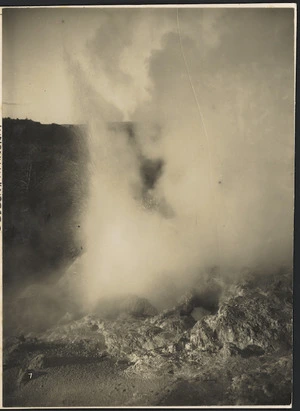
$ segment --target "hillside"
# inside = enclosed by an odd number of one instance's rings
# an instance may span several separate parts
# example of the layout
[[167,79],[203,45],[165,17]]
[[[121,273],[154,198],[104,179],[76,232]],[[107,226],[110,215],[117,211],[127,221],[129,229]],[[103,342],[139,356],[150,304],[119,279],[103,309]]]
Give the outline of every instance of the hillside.
[[81,127],[71,126],[62,126],[54,124],[45,125],[28,120],[21,120],[3,119],[3,177],[4,181],[3,204],[4,215],[3,226],[4,254],[4,283],[16,285],[38,280],[59,269],[67,261],[80,254],[81,246],[77,234],[80,224],[80,212],[83,205],[86,192],[85,175],[85,162],[87,154],[83,138]]

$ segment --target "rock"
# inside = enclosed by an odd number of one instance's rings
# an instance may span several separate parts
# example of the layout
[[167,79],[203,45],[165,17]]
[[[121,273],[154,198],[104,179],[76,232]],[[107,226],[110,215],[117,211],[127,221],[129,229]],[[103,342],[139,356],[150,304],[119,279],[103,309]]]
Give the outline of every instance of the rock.
[[23,365],[20,370],[17,379],[17,384],[20,385],[28,382],[33,379],[34,379],[41,374],[40,370],[44,368],[45,364],[45,357],[42,353],[33,357],[27,361]]
[[214,327],[221,342],[234,342],[241,350],[252,344],[256,345],[262,348],[271,350],[275,349],[283,344],[287,345],[291,344],[289,326],[292,319],[292,307],[282,301],[277,300],[273,295],[264,295],[259,289],[247,290],[247,298],[243,298],[239,296],[230,298],[222,304],[216,317]]
[[29,362],[27,366],[28,369],[38,370],[44,368],[45,364],[45,357],[43,354],[39,354],[39,355],[34,356]]
[[176,341],[176,334],[174,331],[173,333],[166,331],[164,331],[154,336],[153,341],[154,344],[156,348],[165,347],[166,347],[171,343],[175,341]]
[[75,318],[74,314],[72,313],[66,312],[58,322],[58,324],[65,324],[70,322],[74,320]]
[[100,300],[96,306],[93,310],[94,314],[98,315],[104,318],[116,318],[120,316],[126,317],[127,315],[139,318],[144,318],[154,316],[158,313],[156,308],[145,298],[138,297],[133,295],[127,296],[121,296],[117,298],[109,298]]
[[245,358],[248,358],[254,356],[260,356],[265,354],[265,350],[261,347],[253,344],[249,345],[247,347],[240,351],[240,355]]
[[190,291],[187,293],[180,299],[178,304],[176,308],[179,310],[181,316],[182,315],[189,315],[191,314],[193,310],[195,305],[195,300],[194,302],[195,297],[194,293],[191,291]]
[[152,305],[146,298],[142,298],[135,296],[129,296],[127,297],[121,301],[120,306],[120,310],[136,317],[149,317],[157,315],[158,313],[157,309],[154,307]]
[[243,349],[238,348],[235,344],[228,342],[226,342],[223,346],[221,350],[221,352],[224,357],[235,356],[239,355],[244,358],[248,358],[254,356],[258,357],[265,354],[265,350],[263,349],[259,346],[255,345],[249,345],[245,348]]
[[262,287],[246,288],[251,286],[247,283],[242,286],[242,290],[237,287],[231,289],[227,299],[222,300],[217,314],[206,317],[196,323],[191,332],[191,342],[195,348],[197,347],[203,350],[222,347],[226,344],[232,343],[240,350],[244,350],[242,355],[250,355],[251,347],[256,346],[256,354],[263,351],[273,351],[279,348],[288,348],[292,346],[292,337],[291,333],[292,325],[292,306],[289,302],[288,296],[279,300],[273,293]]
[[264,369],[260,367],[249,372],[245,372],[240,375],[233,377],[231,385],[228,391],[228,395],[229,399],[232,398],[235,404],[248,405],[290,405],[291,401],[292,383],[291,374],[292,368],[292,361],[291,356],[281,358],[277,361],[271,361],[266,363]]
[[241,350],[234,344],[229,342],[225,342],[220,352],[223,356],[225,358],[227,358],[231,356],[236,356],[240,354],[241,352]]
[[222,345],[218,337],[217,333],[206,320],[205,318],[196,323],[194,327],[192,328],[190,336],[190,341],[194,349],[199,349],[202,351],[207,351],[211,352],[218,351]]
[[211,312],[202,307],[195,307],[191,313],[191,316],[195,319],[193,320],[198,321],[208,315],[211,315]]
[[152,324],[154,324],[166,330],[171,331],[175,331],[178,333],[182,333],[192,328],[196,322],[192,316],[188,315],[181,315],[180,311],[174,308],[173,309],[164,311],[151,319]]
[[24,365],[19,376],[19,382],[25,383],[39,376],[45,366],[45,357],[37,355],[28,359],[32,352],[41,352],[44,348],[42,341],[47,343],[47,356],[49,347],[54,347],[55,356],[61,358],[102,358],[105,352],[116,365],[125,375],[136,374],[141,378],[151,378],[155,375],[166,376],[173,373],[175,379],[179,374],[191,381],[196,375],[200,382],[213,381],[221,388],[219,402],[230,399],[230,404],[278,404],[289,401],[291,388],[292,307],[290,296],[289,280],[283,275],[279,278],[257,279],[253,276],[249,281],[245,279],[223,289],[218,304],[218,311],[212,312],[202,306],[198,307],[201,312],[200,318],[197,322],[191,314],[199,302],[193,293],[185,294],[179,304],[170,309],[158,313],[148,300],[135,296],[124,296],[117,299],[103,300],[99,304],[99,311],[76,320],[70,318],[39,335],[39,343],[35,342],[26,336],[21,342],[18,338],[10,339],[5,342],[4,352],[10,359],[11,364],[17,360]]

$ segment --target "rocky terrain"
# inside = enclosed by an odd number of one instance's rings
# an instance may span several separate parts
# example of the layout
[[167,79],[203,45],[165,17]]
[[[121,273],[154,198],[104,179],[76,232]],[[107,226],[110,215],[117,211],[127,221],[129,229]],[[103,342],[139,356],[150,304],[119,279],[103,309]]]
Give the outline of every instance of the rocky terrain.
[[[135,296],[124,297],[116,304],[103,300],[92,313],[75,313],[66,312],[50,326],[30,331],[30,326],[16,328],[4,341],[4,398],[6,406],[41,406],[128,405],[133,406],[182,405],[286,405],[291,403],[292,382],[292,273],[282,271],[271,276],[249,275],[227,284],[215,278],[209,279],[183,296],[173,308],[158,312],[146,299]],[[30,298],[36,299],[33,292]]]

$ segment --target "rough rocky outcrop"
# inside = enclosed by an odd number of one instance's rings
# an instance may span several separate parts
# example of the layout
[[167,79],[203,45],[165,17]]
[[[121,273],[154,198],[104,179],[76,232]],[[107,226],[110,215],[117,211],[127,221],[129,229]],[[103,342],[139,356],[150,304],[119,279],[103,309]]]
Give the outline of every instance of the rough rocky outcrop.
[[[113,317],[107,303],[108,316],[103,307],[92,315],[86,315],[76,320],[67,317],[54,327],[40,333],[35,340],[26,336],[5,345],[5,363],[9,364],[19,358],[22,352],[28,356],[22,368],[24,376],[33,360],[31,359],[40,353],[44,355],[42,364],[53,361],[47,357],[47,350],[54,347],[60,357],[71,356],[78,358],[91,358],[96,361],[107,355],[118,363],[126,364],[124,372],[129,376],[138,374],[142,379],[157,375],[169,375],[183,379],[194,386],[194,379],[205,385],[210,379],[217,381],[219,404],[276,404],[289,402],[291,390],[292,307],[291,290],[291,274],[282,274],[272,277],[247,279],[227,287],[219,294],[218,309],[215,313],[206,309],[201,319],[196,321],[191,314],[200,301],[192,293],[186,294],[178,304],[171,309],[158,313],[147,300],[131,296],[120,300]],[[26,349],[26,344],[36,348]],[[183,300],[186,307],[183,311]]]
[[[270,352],[283,346],[291,348],[292,342],[291,338],[292,324],[292,304],[290,303],[289,294],[285,288],[282,288],[280,297],[273,293],[265,287],[258,285],[251,288],[245,284],[233,287],[229,292],[229,296],[223,299],[216,315],[206,317],[199,321],[193,328],[191,332],[191,341],[193,348],[198,348],[202,350],[217,350],[226,344],[230,343],[234,344],[237,348],[242,350],[251,345],[255,345]],[[283,283],[286,278],[279,280]]]

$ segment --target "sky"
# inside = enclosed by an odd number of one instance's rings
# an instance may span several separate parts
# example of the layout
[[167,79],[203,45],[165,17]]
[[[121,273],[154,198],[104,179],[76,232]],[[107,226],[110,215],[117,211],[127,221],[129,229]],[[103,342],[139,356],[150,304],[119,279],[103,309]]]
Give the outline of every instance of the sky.
[[[111,69],[114,65],[114,56],[122,48],[123,70],[133,76],[135,80],[131,85],[131,95],[127,90],[122,93],[120,81],[118,85],[118,99],[124,98],[128,106],[140,94],[141,98],[147,94],[148,83],[145,68],[149,56],[155,49],[159,49],[162,36],[166,33],[177,35],[176,9],[123,9],[115,10],[99,8],[84,8],[72,9],[64,7],[51,9],[40,8],[32,9],[3,9],[3,86],[4,116],[28,118],[43,122],[71,123],[80,121],[80,113],[74,109],[73,86],[66,52],[80,59],[89,49],[89,57],[96,62],[103,51],[102,58]],[[267,59],[264,69],[268,69],[267,64],[292,64],[293,43],[293,9],[270,10],[266,9],[244,10],[218,9],[182,9],[180,14],[182,34],[201,42],[201,58],[188,54],[191,66],[201,65],[201,78],[194,80],[205,82],[205,77],[211,70],[220,76],[237,64],[261,64]],[[169,66],[156,75],[163,81],[168,74]],[[93,84],[96,85],[96,67],[93,67]],[[114,85],[101,83],[102,89]],[[101,31],[101,26],[105,37],[96,37]],[[213,53],[213,57],[205,56]]]
[[[106,59],[109,55],[109,46],[111,42],[115,52],[118,41],[123,48],[121,41],[124,27],[130,31],[130,20],[134,21],[136,27],[139,18],[140,10],[111,11],[102,9],[73,9],[60,7],[55,9],[4,9],[3,14],[3,88],[4,116],[29,118],[46,123],[52,122],[63,123],[75,123],[81,121],[74,107],[72,88],[73,84],[70,76],[67,53],[80,58],[83,49],[87,50],[90,42],[94,41],[100,26],[108,24],[107,30],[111,36],[111,41],[108,36],[100,40],[102,45],[107,47],[106,52]],[[157,42],[161,34],[154,21],[153,26],[145,30],[140,26],[139,37],[135,37],[140,49],[148,47],[150,52]],[[130,69],[137,78],[143,69],[135,55],[137,48],[130,56]],[[151,25],[148,12],[140,20],[141,24],[147,20]],[[121,23],[119,27],[116,22],[110,26],[109,20],[115,18]],[[158,32],[158,36],[154,35],[154,30]]]
[[[244,266],[270,270],[293,262],[294,128],[294,10],[286,8],[197,8],[73,9],[60,7],[56,9],[41,9],[3,10],[3,86],[4,116],[27,118],[45,123],[88,123],[90,132],[86,137],[92,159],[89,206],[85,223],[89,254],[86,267],[89,298],[97,300],[99,290],[109,293],[134,290],[138,293],[160,289],[156,279],[171,276],[174,285],[181,287],[184,281],[209,266],[218,265],[226,272],[241,272]],[[140,156],[153,160],[161,159],[164,164],[162,175],[149,195],[157,204],[167,204],[172,211],[172,218],[167,218],[157,210],[144,210],[143,189],[140,173]],[[135,121],[139,126],[134,147],[125,139],[111,138],[105,125],[112,121]],[[152,136],[151,124],[159,125],[161,132],[159,137]]]

